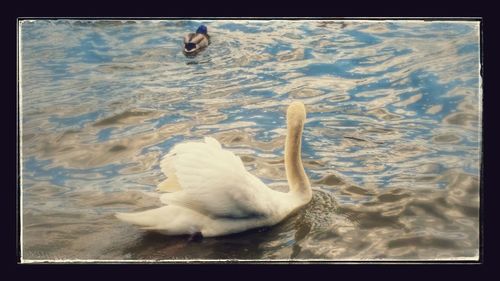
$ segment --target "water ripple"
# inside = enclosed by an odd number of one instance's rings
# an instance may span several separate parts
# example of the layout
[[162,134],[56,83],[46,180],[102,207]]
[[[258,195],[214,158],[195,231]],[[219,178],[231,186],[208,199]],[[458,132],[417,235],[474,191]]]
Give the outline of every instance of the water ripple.
[[[482,99],[479,57],[479,24],[475,22],[417,21],[239,20],[26,20],[21,23],[21,119],[24,258],[33,259],[218,259],[331,259],[336,260],[477,258],[479,249],[479,196]],[[120,224],[112,217],[113,212],[145,209],[159,204],[153,188],[164,179],[159,167],[161,156],[178,142],[212,136],[241,157],[247,168],[272,188],[287,191],[282,149],[286,133],[284,113],[291,100],[300,100],[306,104],[308,113],[303,142],[303,163],[314,187],[313,200],[309,205],[277,226],[219,238],[189,241],[183,237],[165,237]],[[197,56],[186,58],[181,51],[183,35],[204,22],[211,33],[211,45]]]

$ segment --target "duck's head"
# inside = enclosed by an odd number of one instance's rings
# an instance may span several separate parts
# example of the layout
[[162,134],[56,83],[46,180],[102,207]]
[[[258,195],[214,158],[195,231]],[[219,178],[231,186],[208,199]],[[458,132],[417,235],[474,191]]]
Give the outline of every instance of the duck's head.
[[205,34],[206,36],[208,31],[207,28],[205,25],[201,25],[197,28],[196,33]]

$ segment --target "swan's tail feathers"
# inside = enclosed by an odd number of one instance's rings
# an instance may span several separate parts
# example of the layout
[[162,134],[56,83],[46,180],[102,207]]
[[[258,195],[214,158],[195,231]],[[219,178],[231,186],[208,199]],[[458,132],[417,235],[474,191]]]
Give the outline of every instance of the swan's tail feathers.
[[168,213],[168,206],[162,207],[145,211],[133,213],[116,213],[115,215],[118,219],[127,223],[139,226],[146,227],[157,227],[162,224],[173,215]]
[[200,231],[200,227],[198,223],[202,221],[205,218],[200,214],[191,210],[177,206],[171,205],[140,212],[132,213],[116,213],[115,216],[120,220],[140,227],[145,230],[154,230],[169,235],[178,235],[195,233]]

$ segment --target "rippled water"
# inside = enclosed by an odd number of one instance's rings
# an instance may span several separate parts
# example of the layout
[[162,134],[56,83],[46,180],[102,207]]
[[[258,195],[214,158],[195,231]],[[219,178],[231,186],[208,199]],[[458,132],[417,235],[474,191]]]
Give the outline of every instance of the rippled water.
[[[91,260],[196,259],[283,259],[363,260],[477,259],[479,254],[479,225],[482,99],[479,56],[479,23],[451,21],[246,21],[222,20],[204,21],[211,35],[211,45],[193,59],[182,55],[182,36],[195,30],[201,21],[176,20],[160,21],[68,21],[32,20],[20,24],[21,124],[22,188],[22,256],[27,260],[87,259]],[[241,157],[248,169],[273,188],[286,190],[283,156],[286,107],[294,99],[306,103],[308,114],[303,143],[303,159],[314,190],[313,200],[303,210],[276,226],[223,237],[191,241],[185,237],[171,237],[145,232],[115,219],[112,213],[147,209],[160,205],[154,189],[165,177],[159,169],[159,158],[178,142],[212,136]]]

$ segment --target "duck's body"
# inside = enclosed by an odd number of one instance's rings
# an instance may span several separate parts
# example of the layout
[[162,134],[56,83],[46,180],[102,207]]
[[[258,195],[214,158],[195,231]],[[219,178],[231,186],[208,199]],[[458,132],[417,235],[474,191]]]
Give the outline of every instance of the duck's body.
[[184,47],[183,52],[187,55],[193,55],[197,53],[209,45],[209,37],[206,26],[202,25],[196,29],[198,30],[194,33],[190,33],[184,36]]
[[224,235],[276,224],[311,200],[312,193],[309,181],[303,169],[300,153],[302,131],[305,118],[305,108],[302,103],[294,102],[289,106],[287,114],[288,132],[285,147],[285,167],[290,189],[288,193],[272,190],[259,179],[246,170],[241,160],[230,151],[223,149],[218,141],[207,136],[203,142],[189,142],[176,145],[161,161],[161,169],[169,177],[157,187],[159,191],[168,192],[160,197],[161,202],[167,204],[166,206],[142,212],[116,215],[121,220],[169,235],[193,234],[200,233],[206,237]]

